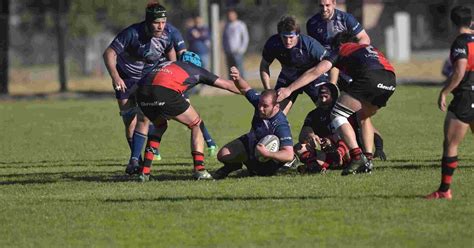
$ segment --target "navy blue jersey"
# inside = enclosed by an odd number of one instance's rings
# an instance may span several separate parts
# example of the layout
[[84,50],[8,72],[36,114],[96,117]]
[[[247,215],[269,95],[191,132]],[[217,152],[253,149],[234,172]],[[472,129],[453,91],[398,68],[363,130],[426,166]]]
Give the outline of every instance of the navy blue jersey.
[[331,51],[325,59],[331,62],[335,66],[355,80],[357,80],[365,72],[369,70],[385,70],[395,72],[393,67],[379,50],[370,45],[353,43],[345,43],[340,46],[339,51]]
[[168,33],[171,38],[170,39],[175,51],[178,52],[182,50],[186,49],[185,41],[184,40],[181,33],[180,33],[178,29],[171,24],[172,23],[167,22],[165,28],[165,33]]
[[201,83],[213,86],[218,77],[216,75],[210,72],[205,69],[190,63],[179,61],[174,61],[172,62],[164,62],[158,67],[154,69],[143,79],[138,82],[138,85],[145,85],[162,86],[182,94],[187,90]]
[[[115,38],[109,46],[111,48],[117,53],[117,66],[119,70],[129,78],[138,80],[158,64],[167,60],[166,55],[171,49],[173,46],[173,40],[177,30],[172,31],[172,26],[167,24],[160,38],[156,38],[148,33],[145,22],[141,22],[132,25],[121,31]],[[179,37],[175,39],[179,41]],[[184,46],[184,42],[180,43]]]
[[474,91],[474,34],[461,34],[456,38],[451,47],[450,52],[450,59],[453,65],[457,60],[462,59],[468,59],[467,63],[464,77],[453,93],[459,90],[465,90]]
[[315,134],[319,136],[320,137],[328,137],[332,135],[333,133],[331,127],[331,117],[330,119],[331,108],[326,109],[324,108],[319,107],[309,112],[305,118],[303,126],[306,126],[311,128]]
[[266,136],[271,134],[275,135],[279,138],[280,142],[280,147],[287,146],[293,146],[293,143],[291,131],[288,120],[281,110],[276,115],[269,119],[263,119],[259,117],[258,108],[257,110],[260,97],[260,93],[252,89],[247,91],[245,95],[248,101],[254,106],[255,110],[254,115],[252,121],[252,126],[248,136],[254,139],[250,141],[253,146],[255,146],[259,140]]
[[262,54],[263,59],[269,63],[272,63],[276,59],[279,61],[282,67],[282,74],[287,75],[293,75],[294,79],[295,80],[308,69],[319,63],[326,54],[326,49],[316,40],[306,35],[300,34],[296,46],[290,49],[285,47],[279,35],[275,34],[269,38],[265,44]]
[[337,9],[335,9],[334,13],[330,20],[327,21],[323,19],[320,13],[316,14],[307,21],[306,26],[308,35],[314,38],[320,42],[326,49],[331,50],[331,43],[336,34],[340,33],[344,31],[349,31],[355,36],[359,34],[363,29],[362,25],[350,14]]

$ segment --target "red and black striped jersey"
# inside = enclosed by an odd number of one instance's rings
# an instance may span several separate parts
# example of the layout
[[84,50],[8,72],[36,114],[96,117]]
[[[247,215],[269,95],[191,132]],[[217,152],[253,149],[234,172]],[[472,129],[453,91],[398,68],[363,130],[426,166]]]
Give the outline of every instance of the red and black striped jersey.
[[219,77],[205,69],[189,63],[178,61],[172,62],[166,62],[162,64],[158,67],[154,69],[143,79],[139,83],[139,85],[147,85],[160,86],[168,88],[182,94],[182,93],[200,83],[203,83],[212,86]]
[[450,52],[450,59],[453,65],[457,60],[462,59],[467,59],[467,63],[466,67],[465,74],[462,80],[455,90],[470,90],[474,91],[474,34],[461,34],[456,38],[451,47]]
[[345,43],[341,45],[338,51],[334,51],[329,54],[325,59],[331,62],[334,66],[338,68],[346,74],[355,79],[362,74],[367,71],[372,70],[386,70],[395,73],[394,68],[380,51],[374,47],[370,45],[354,43]]

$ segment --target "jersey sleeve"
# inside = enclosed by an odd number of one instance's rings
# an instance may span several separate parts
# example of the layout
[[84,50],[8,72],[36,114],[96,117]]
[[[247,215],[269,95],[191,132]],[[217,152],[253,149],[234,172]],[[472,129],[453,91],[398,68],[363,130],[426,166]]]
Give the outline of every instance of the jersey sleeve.
[[323,59],[327,54],[327,50],[316,40],[312,38],[308,41],[310,41],[309,49],[311,56],[319,61],[323,60]]
[[279,138],[280,142],[280,147],[289,146],[293,146],[293,141],[290,127],[288,123],[283,123],[285,124],[278,125],[275,130],[275,132],[274,134]]
[[199,71],[198,70],[199,76],[199,83],[202,83],[208,85],[213,86],[216,81],[218,78],[218,76],[210,72],[203,68],[196,66],[195,66]]
[[185,42],[183,38],[181,33],[175,27],[172,31],[172,33],[171,42],[176,52],[178,52],[182,50],[185,50],[186,48]]
[[133,31],[131,28],[127,28],[123,30],[122,30],[114,39],[109,46],[111,48],[118,54],[119,54],[123,53],[128,46],[132,43],[133,37],[134,36]]
[[454,62],[460,59],[467,59],[468,57],[467,51],[468,51],[466,44],[462,39],[456,39],[452,45],[450,51],[450,56],[452,64],[454,64]]
[[312,114],[314,111],[314,110],[310,112],[309,112],[305,118],[304,121],[303,126],[312,127],[313,120],[312,115]]
[[268,39],[264,46],[262,53],[262,58],[269,63],[271,63],[274,61],[276,52],[274,52],[272,38],[271,38],[269,39]]
[[339,58],[340,57],[339,52],[338,50],[332,50],[331,52],[327,53],[326,52],[326,56],[324,56],[323,60],[327,60],[333,64],[333,66],[336,64]]
[[246,99],[256,108],[258,105],[259,99],[261,94],[254,89],[251,89],[247,91],[245,95]]
[[363,27],[362,26],[356,19],[353,15],[347,13],[347,15],[346,24],[348,29],[352,34],[356,35],[363,31]]

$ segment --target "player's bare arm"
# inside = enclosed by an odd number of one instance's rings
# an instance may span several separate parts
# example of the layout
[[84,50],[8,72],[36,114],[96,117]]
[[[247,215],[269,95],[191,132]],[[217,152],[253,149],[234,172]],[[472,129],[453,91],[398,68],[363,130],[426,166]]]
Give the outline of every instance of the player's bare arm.
[[361,44],[365,44],[370,45],[371,41],[369,36],[365,30],[363,30],[357,34],[356,37],[357,37],[359,41],[358,43]]
[[277,101],[279,102],[291,95],[291,93],[303,87],[311,82],[320,76],[328,71],[332,68],[332,64],[331,62],[327,60],[323,60],[315,66],[309,69],[295,81],[292,83],[286,88],[280,88],[278,91],[278,97]]
[[123,92],[127,89],[125,83],[121,77],[120,77],[118,72],[116,68],[117,60],[117,54],[114,49],[113,49],[109,47],[104,51],[103,56],[103,58],[107,69],[112,79],[113,86],[115,90],[119,90]]
[[169,61],[177,61],[177,54],[174,48],[173,47],[167,52],[166,56]]
[[214,82],[214,86],[231,92],[237,94],[241,94],[241,91],[235,86],[234,82],[230,80],[226,80],[221,78],[219,78]]
[[271,89],[270,82],[270,63],[268,62],[263,58],[262,57],[260,64],[260,76],[262,84],[265,90],[266,89]]
[[252,89],[248,83],[245,79],[241,78],[240,73],[240,71],[236,68],[238,67],[232,66],[230,70],[230,76],[231,78],[234,82],[235,86],[239,89],[242,94],[245,94],[248,90]]
[[455,61],[453,68],[454,69],[453,74],[450,79],[448,84],[441,90],[438,100],[438,106],[441,111],[445,112],[447,109],[446,98],[449,93],[459,85],[464,76],[466,69],[466,68],[468,61],[467,59],[460,59]]
[[267,150],[263,144],[257,144],[256,148],[259,153],[264,157],[276,160],[282,162],[287,162],[292,161],[294,157],[294,153],[293,148],[292,146],[286,146],[280,147],[280,150],[276,152],[271,152]]

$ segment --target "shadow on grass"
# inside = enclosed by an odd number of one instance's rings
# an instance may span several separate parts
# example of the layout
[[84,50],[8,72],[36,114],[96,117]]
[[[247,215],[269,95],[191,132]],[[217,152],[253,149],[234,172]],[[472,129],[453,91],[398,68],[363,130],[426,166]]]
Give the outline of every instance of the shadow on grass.
[[326,196],[319,196],[316,195],[312,196],[234,196],[216,196],[210,197],[188,196],[169,197],[169,196],[150,198],[124,199],[106,199],[102,202],[111,203],[122,203],[145,202],[170,202],[193,201],[253,201],[276,200],[313,200],[336,199],[363,200],[372,199],[422,199],[422,195],[371,195],[349,196],[334,195]]
[[[89,167],[87,166],[96,167],[106,167],[123,166],[125,169],[126,163],[121,160],[112,160],[108,159],[100,160],[76,160],[66,161],[62,160],[54,161],[49,161],[27,162],[0,162],[0,169],[19,169],[42,168],[53,168],[76,167]],[[175,162],[163,163],[159,162],[155,162],[155,167],[178,166],[189,166],[189,163]]]

